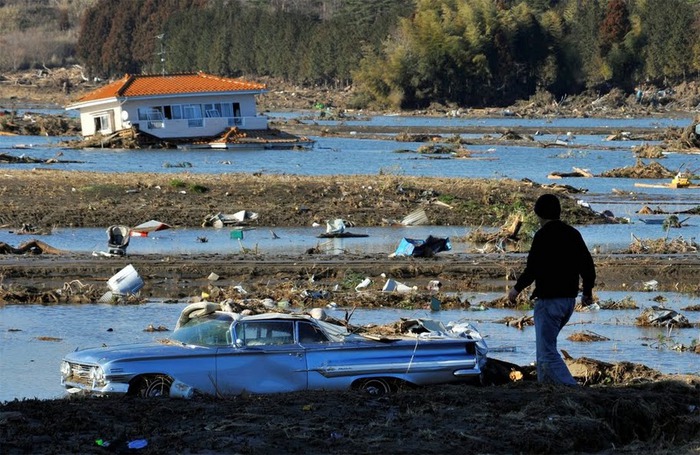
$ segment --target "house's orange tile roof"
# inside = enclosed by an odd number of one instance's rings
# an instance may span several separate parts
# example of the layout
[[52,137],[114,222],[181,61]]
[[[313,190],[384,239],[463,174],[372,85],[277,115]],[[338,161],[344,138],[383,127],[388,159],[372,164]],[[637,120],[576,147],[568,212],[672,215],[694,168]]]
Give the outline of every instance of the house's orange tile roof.
[[200,93],[211,93],[245,91],[258,91],[266,89],[267,85],[236,79],[213,76],[202,72],[194,73],[166,75],[126,75],[121,79],[104,86],[86,94],[76,101],[80,103],[118,97],[154,96],[161,95]]

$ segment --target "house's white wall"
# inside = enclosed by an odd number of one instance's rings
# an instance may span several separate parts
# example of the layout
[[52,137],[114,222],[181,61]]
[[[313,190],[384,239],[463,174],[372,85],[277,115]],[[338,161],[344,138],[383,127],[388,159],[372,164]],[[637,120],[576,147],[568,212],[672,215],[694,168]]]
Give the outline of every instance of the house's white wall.
[[107,134],[124,128],[121,118],[121,109],[118,103],[116,102],[105,103],[95,107],[80,109],[81,132],[83,136],[91,136],[96,134],[95,127],[95,117],[106,115],[109,120],[109,128],[103,132]]
[[156,99],[144,99],[128,100],[120,108],[128,113],[128,126],[137,125],[140,130],[161,138],[171,138],[206,137],[217,136],[229,128],[228,117],[214,118],[207,117],[203,118],[201,127],[190,127],[188,119],[163,119],[163,128],[149,128],[149,122],[138,118],[138,108],[146,109],[157,106],[192,104],[227,103],[240,103],[240,123],[235,126],[241,129],[268,129],[267,116],[257,116],[255,96],[251,95],[224,96],[216,95],[207,96],[167,97]]

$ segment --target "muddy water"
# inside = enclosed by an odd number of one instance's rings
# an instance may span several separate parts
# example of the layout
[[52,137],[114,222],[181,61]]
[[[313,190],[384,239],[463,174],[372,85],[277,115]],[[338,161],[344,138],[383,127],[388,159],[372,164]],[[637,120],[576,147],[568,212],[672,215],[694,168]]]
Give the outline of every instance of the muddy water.
[[[171,304],[153,302],[137,306],[84,305],[80,306],[26,306],[10,305],[0,308],[0,401],[35,397],[45,399],[63,396],[59,378],[60,359],[66,353],[79,348],[154,340],[165,337],[168,333],[143,331],[149,324],[171,328],[185,303]],[[633,324],[644,308],[657,304],[651,300],[656,294],[651,293],[600,292],[601,299],[620,300],[628,296],[636,301],[639,310],[604,310],[576,313],[561,335],[559,346],[575,357],[585,356],[608,362],[626,361],[644,364],[665,373],[700,374],[697,354],[672,350],[671,346],[679,343],[689,346],[693,341],[700,342],[700,331],[696,328],[669,331],[663,328],[640,328]],[[384,323],[394,322],[401,317],[423,317],[439,319],[444,322],[463,320],[471,321],[486,339],[492,352],[489,356],[523,365],[534,361],[534,327],[518,330],[498,322],[506,316],[521,317],[532,313],[527,311],[492,309],[480,311],[447,311],[405,310],[387,309],[383,310],[356,310],[351,319],[353,324]],[[565,339],[576,332],[591,332],[607,337],[609,341],[589,343],[572,342]],[[693,303],[685,295],[665,293],[666,307],[678,310]],[[465,294],[475,308],[480,302],[494,299],[495,294]],[[692,312],[683,312],[691,322],[700,322],[700,315]],[[333,316],[343,318],[344,309],[329,310]]]
[[[127,248],[127,255],[159,254],[186,254],[219,253],[235,254],[247,250],[254,250],[261,254],[301,254],[311,248],[317,248],[326,254],[341,255],[345,253],[355,253],[390,254],[394,252],[402,238],[424,239],[430,235],[437,237],[449,237],[453,250],[439,254],[473,253],[483,246],[467,242],[465,236],[478,227],[472,226],[358,227],[347,228],[350,233],[368,235],[366,237],[335,239],[322,239],[317,236],[325,231],[325,227],[272,228],[258,227],[244,231],[242,239],[231,239],[231,229],[202,228],[198,229],[182,229],[178,228],[152,233],[147,237],[132,237]],[[636,214],[630,214],[631,224],[580,226],[580,230],[589,248],[602,254],[624,252],[633,241],[633,236],[642,239],[655,239],[667,235],[661,224],[644,224]],[[31,239],[38,239],[56,248],[77,253],[91,254],[107,250],[107,239],[106,228],[56,228],[44,235],[18,235],[8,230],[0,230],[0,241],[15,246]],[[668,234],[672,238],[679,235],[688,236],[689,230],[696,232],[700,219],[695,216],[686,222],[689,226],[678,229],[672,229]],[[660,218],[651,216],[643,219]]]

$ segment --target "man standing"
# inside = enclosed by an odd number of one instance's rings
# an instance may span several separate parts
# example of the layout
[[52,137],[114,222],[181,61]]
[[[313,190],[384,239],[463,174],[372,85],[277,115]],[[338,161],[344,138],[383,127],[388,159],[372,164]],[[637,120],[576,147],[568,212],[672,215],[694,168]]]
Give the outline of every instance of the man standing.
[[576,297],[579,290],[579,278],[582,278],[582,304],[586,306],[592,303],[592,292],[596,276],[593,260],[579,231],[560,220],[561,206],[558,198],[552,194],[546,194],[539,197],[534,206],[534,212],[538,216],[541,227],[535,234],[528,256],[526,268],[508,294],[508,299],[514,304],[519,293],[535,281],[535,289],[531,297],[535,300],[534,318],[536,335],[536,368],[539,382],[569,385],[577,385],[557,349],[557,338],[559,333],[569,320],[574,310]]

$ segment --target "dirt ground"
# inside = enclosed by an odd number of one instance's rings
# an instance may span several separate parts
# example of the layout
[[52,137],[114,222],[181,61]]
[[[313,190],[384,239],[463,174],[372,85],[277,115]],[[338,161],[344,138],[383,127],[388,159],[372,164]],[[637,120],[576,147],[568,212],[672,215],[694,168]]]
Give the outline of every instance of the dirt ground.
[[[659,380],[617,386],[561,388],[526,382],[484,387],[459,385],[403,390],[384,398],[371,398],[359,392],[315,392],[260,396],[247,395],[221,399],[212,398],[151,400],[125,398],[14,401],[0,405],[0,451],[4,454],[94,453],[193,454],[237,453],[242,454],[367,454],[464,453],[487,454],[538,453],[565,454],[585,453],[666,454],[697,454],[700,449],[700,418],[698,408],[699,383]],[[147,444],[142,450],[128,449],[126,444],[141,441]],[[97,444],[99,440],[109,442],[108,448]]]
[[[576,389],[537,385],[527,374],[524,381],[502,383],[496,373],[482,386],[457,385],[402,390],[387,397],[371,398],[358,392],[314,392],[264,396],[154,400],[110,398],[14,401],[0,404],[0,453],[242,453],[368,454],[373,453],[605,453],[700,454],[700,379],[696,377],[665,377],[640,365],[596,365],[603,375],[592,375],[586,359],[575,359],[569,366],[584,386]],[[259,213],[259,226],[305,226],[339,217],[358,227],[389,225],[422,206],[433,224],[503,226],[515,207],[530,207],[540,193],[553,190],[532,183],[392,176],[314,178],[301,176],[156,174],[107,175],[78,172],[5,170],[0,177],[0,228],[17,232],[26,225],[31,233],[17,236],[15,247],[35,239],[51,244],[50,237],[40,233],[63,227],[104,227],[110,224],[135,225],[153,218],[181,227],[199,226],[207,215],[248,209]],[[523,265],[524,255],[472,254],[400,259],[374,255],[327,256],[312,250],[301,256],[265,256],[252,251],[239,254],[178,255],[131,255],[126,258],[94,258],[67,252],[60,254],[0,254],[1,304],[61,303],[57,293],[70,280],[78,280],[90,290],[103,289],[106,279],[131,262],[147,282],[142,295],[186,300],[204,292],[224,294],[240,283],[255,297],[290,298],[292,289],[304,289],[314,277],[314,286],[325,290],[341,285],[332,298],[341,305],[418,307],[427,303],[425,284],[437,278],[446,290],[503,290]],[[658,279],[660,291],[697,292],[700,263],[696,254],[683,255],[670,263],[665,255],[595,255],[599,290],[639,290],[643,281]],[[21,104],[66,103],[68,99],[91,87],[74,74],[75,69],[48,79],[29,73],[21,80],[10,77],[0,84],[0,109]],[[635,106],[619,95],[555,104],[534,100],[517,107],[519,115],[596,115],[651,115],[649,106]],[[288,88],[272,91],[262,104],[265,109],[311,108],[317,101],[338,107],[350,99],[350,90]],[[358,299],[352,288],[366,275],[377,279],[384,273],[421,290],[410,300],[388,296]],[[607,220],[575,204],[575,195],[564,193],[565,218],[572,223],[599,223]],[[669,111],[693,102],[697,89],[686,88],[689,96],[653,108]],[[445,300],[446,307],[465,306],[468,302]],[[128,442],[147,444],[143,449],[128,449]],[[212,271],[222,277],[213,284],[207,278]],[[291,303],[304,306],[314,304],[302,299]]]

